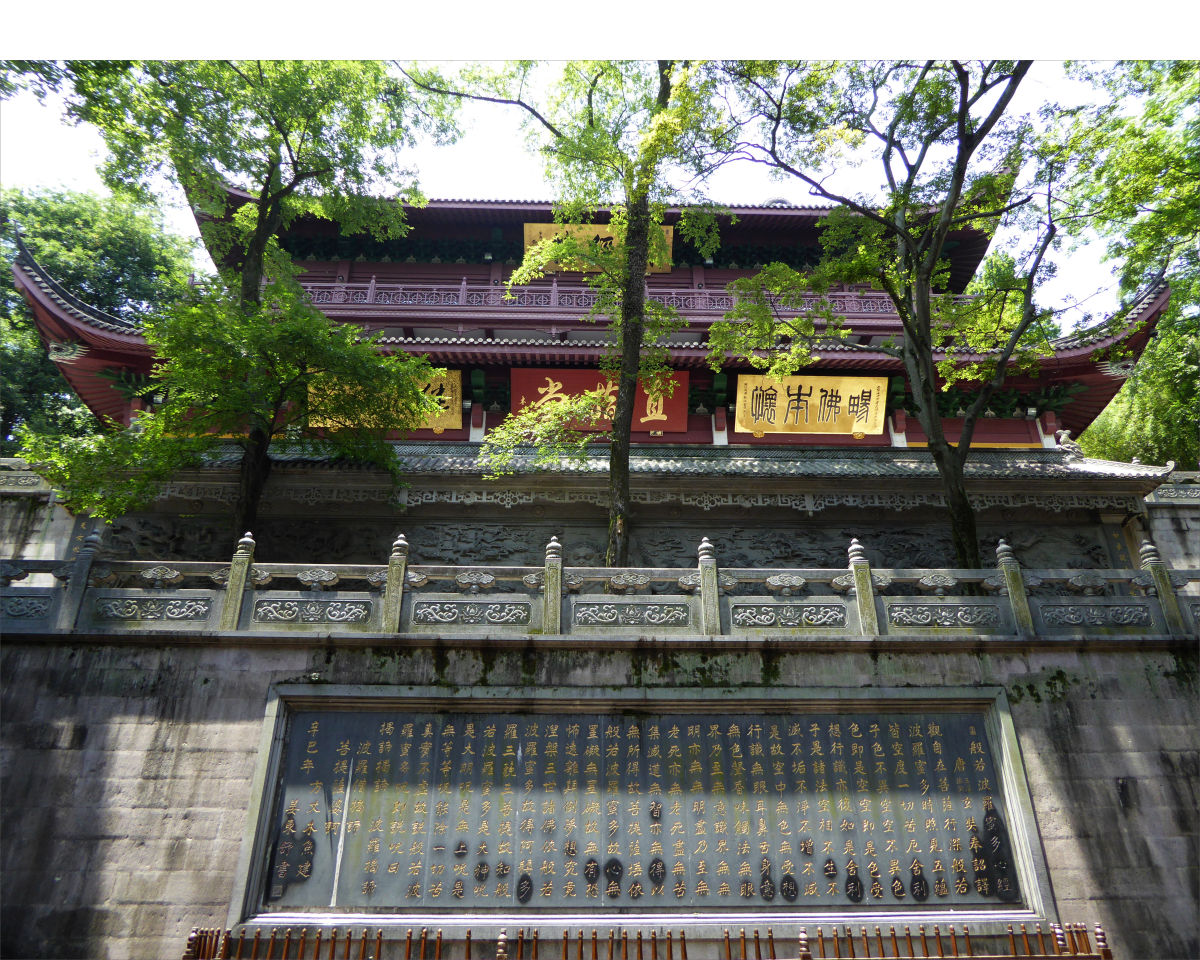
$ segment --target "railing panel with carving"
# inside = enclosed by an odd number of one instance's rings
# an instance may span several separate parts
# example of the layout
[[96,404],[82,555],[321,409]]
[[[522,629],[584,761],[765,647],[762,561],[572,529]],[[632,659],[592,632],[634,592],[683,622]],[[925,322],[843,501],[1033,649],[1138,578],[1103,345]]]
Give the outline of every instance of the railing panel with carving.
[[[302,284],[313,304],[319,307],[383,307],[390,308],[467,307],[477,309],[545,311],[549,313],[589,311],[599,302],[596,291],[584,285],[555,283],[550,286],[507,287],[476,283],[378,283],[373,280],[369,282],[334,283],[313,281]],[[723,290],[710,290],[687,287],[676,288],[652,286],[647,289],[650,298],[689,316],[712,319],[722,316],[735,306],[735,296]],[[885,318],[896,316],[892,302],[882,294],[836,293],[826,297],[804,297],[797,307],[783,310],[784,315],[808,313],[830,306],[836,313],[850,317]]]
[[253,539],[245,537],[230,563],[194,562],[110,561],[97,558],[98,538],[64,560],[5,560],[0,567],[0,614],[5,630],[39,634],[83,628],[103,633],[200,630],[305,631],[314,628],[420,636],[462,628],[517,634],[724,636],[732,640],[778,635],[803,640],[852,636],[1021,638],[1026,641],[1071,636],[1097,638],[1194,637],[1200,622],[1200,602],[1193,592],[1200,570],[1169,570],[1147,543],[1141,569],[1021,569],[1003,542],[998,569],[870,568],[860,544],[852,543],[848,568],[719,568],[712,545],[703,541],[697,567],[563,567],[557,540],[548,545],[546,566],[407,565],[408,542],[398,537],[388,564],[263,563],[253,558]]

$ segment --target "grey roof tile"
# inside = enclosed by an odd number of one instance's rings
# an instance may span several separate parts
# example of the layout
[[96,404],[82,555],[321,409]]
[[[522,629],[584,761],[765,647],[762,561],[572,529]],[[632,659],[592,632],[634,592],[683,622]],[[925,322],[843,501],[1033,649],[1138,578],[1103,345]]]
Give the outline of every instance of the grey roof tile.
[[[634,446],[629,467],[634,474],[706,477],[891,478],[934,479],[938,473],[930,455],[923,450],[790,447],[722,447],[660,444]],[[1011,450],[986,449],[973,452],[965,468],[969,479],[1045,479],[1163,481],[1170,471],[1170,467],[1125,463],[1069,456],[1059,449]],[[400,459],[410,473],[479,475],[479,443],[457,441],[406,441],[393,444]],[[608,468],[607,448],[599,448],[581,460],[568,460],[556,465],[535,465],[532,452],[518,455],[513,467],[517,473],[571,473],[604,474]],[[300,446],[271,455],[276,462],[298,464],[325,464],[340,470],[368,470],[328,459]],[[213,453],[210,464],[231,465],[239,460],[238,448],[230,444]]]

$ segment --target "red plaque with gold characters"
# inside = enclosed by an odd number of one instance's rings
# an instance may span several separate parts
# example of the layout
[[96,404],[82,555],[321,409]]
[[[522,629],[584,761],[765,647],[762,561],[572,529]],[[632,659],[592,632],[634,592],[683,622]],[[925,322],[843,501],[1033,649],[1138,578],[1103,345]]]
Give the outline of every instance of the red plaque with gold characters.
[[[599,388],[608,391],[615,406],[617,385],[600,371],[561,369],[526,368],[511,370],[512,409],[514,413],[530,406],[539,407],[562,402],[570,397]],[[670,396],[651,397],[640,382],[637,391],[632,429],[635,433],[682,432],[687,431],[687,401],[689,380],[687,371],[676,371],[671,375],[674,386]]]

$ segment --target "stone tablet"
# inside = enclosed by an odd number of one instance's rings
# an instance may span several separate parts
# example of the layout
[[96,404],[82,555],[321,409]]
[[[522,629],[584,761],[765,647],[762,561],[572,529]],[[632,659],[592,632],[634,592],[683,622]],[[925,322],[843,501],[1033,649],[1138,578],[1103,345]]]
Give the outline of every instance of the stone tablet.
[[398,703],[394,709],[305,708],[290,713],[265,853],[268,863],[261,903],[264,912],[325,911],[607,912],[637,902],[638,911],[861,910],[1003,908],[1021,901],[1004,803],[982,710],[939,710],[934,702],[919,712],[622,712],[404,712]]

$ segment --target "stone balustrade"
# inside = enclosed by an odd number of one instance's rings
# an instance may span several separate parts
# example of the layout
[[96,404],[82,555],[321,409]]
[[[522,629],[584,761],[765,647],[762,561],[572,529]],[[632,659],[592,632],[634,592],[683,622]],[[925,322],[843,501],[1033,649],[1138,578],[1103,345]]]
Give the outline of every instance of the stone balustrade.
[[702,540],[695,568],[565,567],[560,542],[552,538],[542,566],[410,565],[408,541],[398,536],[385,565],[257,563],[252,535],[243,537],[229,563],[96,560],[101,539],[92,533],[72,560],[9,560],[0,564],[0,628],[8,635],[238,634],[250,637],[331,635],[410,638],[526,636],[640,640],[647,637],[699,641],[895,639],[998,639],[1023,642],[1058,638],[1176,640],[1200,636],[1200,569],[1170,570],[1150,543],[1142,545],[1140,570],[1023,569],[1003,540],[997,551],[997,567],[982,570],[871,568],[863,545],[851,540],[845,569],[721,568],[711,542]]

